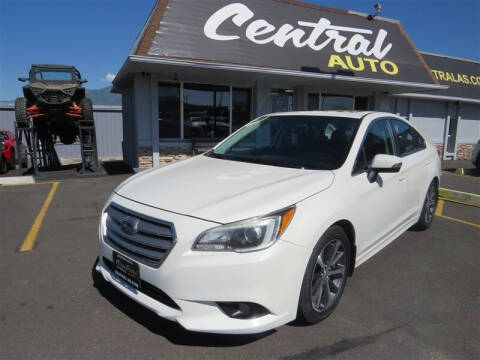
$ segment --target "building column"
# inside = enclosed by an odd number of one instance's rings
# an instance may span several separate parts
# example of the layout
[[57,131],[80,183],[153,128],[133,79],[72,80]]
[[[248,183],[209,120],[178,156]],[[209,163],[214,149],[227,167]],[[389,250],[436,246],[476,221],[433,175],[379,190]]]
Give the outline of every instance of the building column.
[[294,89],[294,110],[297,111],[303,111],[307,109],[307,102],[306,97],[307,97],[306,93],[305,86],[296,86]]
[[271,103],[270,90],[270,85],[265,83],[261,83],[257,82],[253,90],[253,113],[254,117],[258,117],[265,114],[271,113],[272,107]]
[[158,106],[159,101],[158,82],[158,74],[152,74],[150,78],[151,108],[151,114],[152,148],[152,157],[153,167],[159,166],[159,136],[160,138],[159,129],[159,125],[158,116],[159,110]]

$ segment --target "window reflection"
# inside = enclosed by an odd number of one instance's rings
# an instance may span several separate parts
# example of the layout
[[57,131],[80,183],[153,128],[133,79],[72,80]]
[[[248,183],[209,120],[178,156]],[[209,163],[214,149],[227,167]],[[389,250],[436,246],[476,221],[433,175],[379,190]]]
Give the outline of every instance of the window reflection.
[[293,90],[275,89],[271,89],[271,96],[272,112],[280,112],[293,111],[294,104],[293,99]]
[[232,132],[237,130],[251,120],[251,90],[249,89],[233,88],[232,99],[233,108],[232,113]]
[[319,110],[319,94],[317,93],[309,93],[308,95],[307,110],[311,111],[314,110]]
[[220,86],[197,84],[184,84],[184,138],[223,138],[229,135],[229,114],[230,92],[228,87],[224,86]]
[[180,85],[173,83],[159,83],[159,109],[158,113],[159,121],[159,138],[181,138],[180,128]]
[[322,94],[322,105],[321,110],[353,110],[353,96],[333,95],[326,94]]

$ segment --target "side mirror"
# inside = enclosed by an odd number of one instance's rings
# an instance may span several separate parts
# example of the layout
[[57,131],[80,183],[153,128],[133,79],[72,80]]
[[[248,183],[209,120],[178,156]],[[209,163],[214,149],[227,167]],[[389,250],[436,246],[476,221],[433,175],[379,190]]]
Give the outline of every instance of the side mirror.
[[78,82],[82,84],[88,82],[88,80],[86,79],[79,79]]
[[28,81],[29,79],[25,77],[19,77],[18,80],[24,82]]
[[376,181],[379,173],[395,173],[400,171],[402,164],[401,158],[391,155],[381,154],[377,154],[374,158],[371,164],[368,169],[368,180],[372,183]]

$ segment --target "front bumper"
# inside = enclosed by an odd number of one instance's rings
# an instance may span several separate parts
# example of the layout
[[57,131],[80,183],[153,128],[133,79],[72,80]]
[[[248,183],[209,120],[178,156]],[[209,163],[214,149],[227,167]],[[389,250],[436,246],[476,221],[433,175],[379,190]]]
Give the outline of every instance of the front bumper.
[[[295,319],[301,285],[308,256],[306,249],[286,241],[280,240],[270,248],[261,251],[248,253],[210,252],[192,251],[191,247],[195,238],[203,231],[218,224],[145,206],[115,195],[112,199],[117,204],[143,214],[173,223],[175,227],[177,242],[159,268],[156,269],[139,263],[141,279],[161,290],[177,304],[180,309],[172,307],[136,289],[115,274],[104,260],[113,261],[112,248],[100,238],[100,260],[96,268],[102,275],[104,279],[126,295],[154,312],[159,316],[177,322],[185,328],[192,331],[233,334],[259,333],[278,327]],[[216,302],[250,302],[258,304],[266,308],[270,313],[254,319],[237,319],[229,317],[217,306]]]

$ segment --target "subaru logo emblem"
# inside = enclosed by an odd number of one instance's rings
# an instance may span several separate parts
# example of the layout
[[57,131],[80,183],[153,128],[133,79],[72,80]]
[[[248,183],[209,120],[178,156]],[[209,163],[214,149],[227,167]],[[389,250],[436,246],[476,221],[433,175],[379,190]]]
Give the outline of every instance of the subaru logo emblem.
[[139,220],[136,218],[129,216],[121,220],[120,224],[123,231],[125,233],[129,235],[133,235],[137,233],[138,230]]

